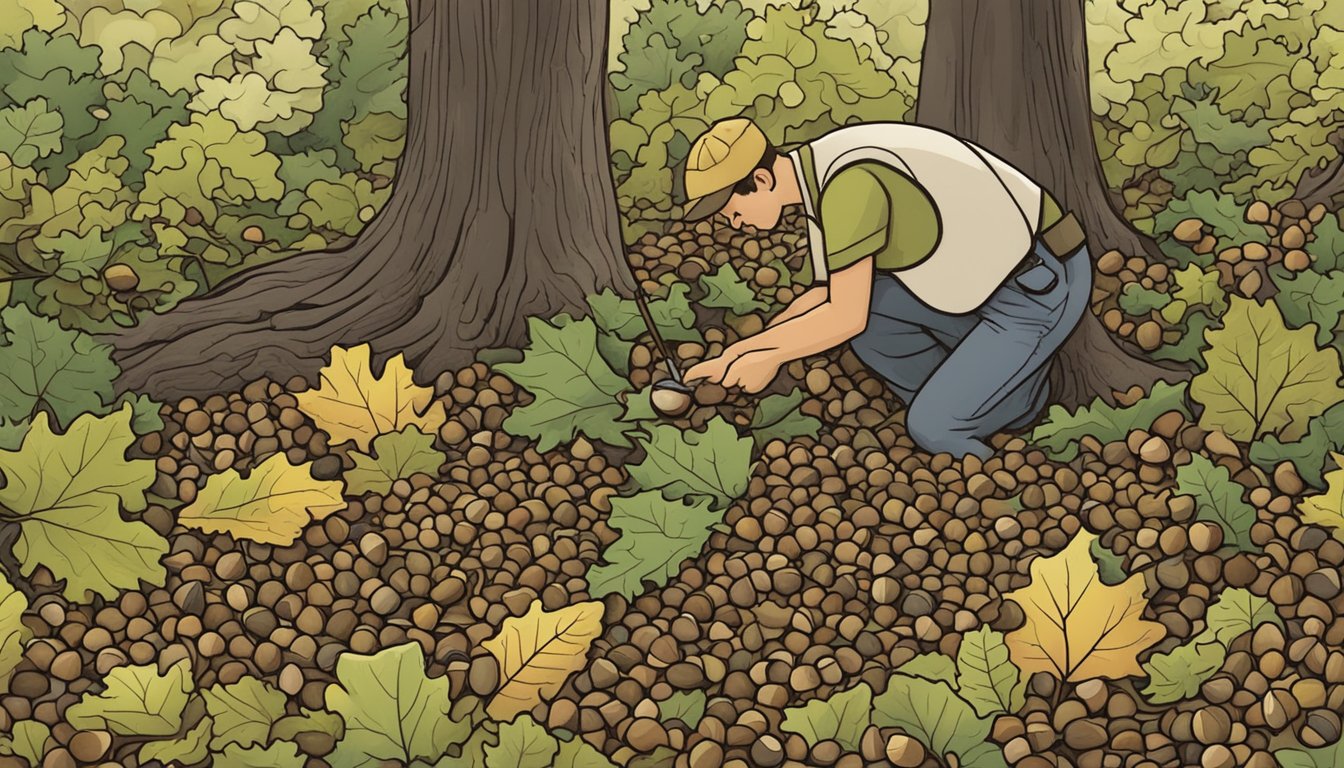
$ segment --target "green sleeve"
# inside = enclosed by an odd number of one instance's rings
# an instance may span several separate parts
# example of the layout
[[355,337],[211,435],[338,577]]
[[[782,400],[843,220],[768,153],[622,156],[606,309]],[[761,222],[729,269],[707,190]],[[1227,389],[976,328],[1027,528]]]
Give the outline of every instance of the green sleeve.
[[860,164],[841,171],[827,183],[820,200],[820,219],[828,271],[836,271],[877,253],[887,246],[891,205],[887,191],[876,175]]

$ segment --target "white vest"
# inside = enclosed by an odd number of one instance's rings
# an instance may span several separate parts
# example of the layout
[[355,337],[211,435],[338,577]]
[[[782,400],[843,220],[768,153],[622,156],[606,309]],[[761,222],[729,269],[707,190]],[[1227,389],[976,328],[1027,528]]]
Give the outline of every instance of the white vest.
[[[919,264],[890,272],[927,305],[944,313],[965,314],[981,306],[1032,249],[1042,202],[1042,188],[1002,159],[968,141],[936,129],[904,123],[876,122],[840,127],[808,143],[815,167],[813,175],[824,197],[825,184],[843,167],[862,160],[877,160],[913,178],[929,193],[940,217],[941,236],[933,253]],[[823,238],[817,222],[817,208],[801,175],[799,181],[809,219],[809,240],[814,276],[824,280],[827,274]],[[794,151],[795,170],[800,170],[800,156]],[[899,211],[891,226],[900,227]]]

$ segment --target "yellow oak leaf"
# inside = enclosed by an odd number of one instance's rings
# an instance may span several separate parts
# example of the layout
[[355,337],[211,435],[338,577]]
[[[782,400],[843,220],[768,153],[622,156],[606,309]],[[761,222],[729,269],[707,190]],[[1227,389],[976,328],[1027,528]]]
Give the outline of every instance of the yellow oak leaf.
[[1012,659],[1026,675],[1043,670],[1062,680],[1074,682],[1101,677],[1116,679],[1131,675],[1144,675],[1137,658],[1139,653],[1161,640],[1167,631],[1162,624],[1140,618],[1147,604],[1143,577],[1137,573],[1118,585],[1108,586],[1100,580],[1097,566],[1089,552],[1096,535],[1080,529],[1068,546],[1056,555],[1037,559],[1030,564],[1031,584],[1003,595],[1020,605],[1026,618],[1025,624],[1005,637]]
[[487,715],[502,722],[511,720],[516,714],[529,711],[539,702],[554,695],[571,674],[584,666],[589,645],[602,631],[601,620],[604,610],[603,603],[595,601],[577,603],[552,612],[544,611],[540,600],[534,600],[524,616],[506,619],[497,635],[481,643],[498,661],[500,669],[500,686],[487,708]]
[[1318,524],[1330,529],[1336,538],[1344,542],[1344,455],[1332,453],[1332,458],[1340,468],[1323,475],[1328,487],[1325,493],[1311,496],[1302,500],[1298,506],[1303,522]]
[[275,453],[243,478],[237,470],[229,469],[210,477],[193,502],[178,513],[178,523],[210,533],[223,532],[237,538],[282,546],[291,545],[310,521],[323,519],[346,506],[342,496],[344,482],[315,480],[310,474],[310,464],[291,465],[284,453]]
[[332,445],[352,440],[366,453],[373,438],[381,434],[396,432],[414,424],[427,434],[434,434],[447,420],[442,402],[434,401],[432,388],[416,385],[401,352],[388,360],[380,376],[376,376],[371,368],[369,343],[350,348],[333,347],[331,363],[320,370],[319,386],[296,394],[299,408],[330,435]]

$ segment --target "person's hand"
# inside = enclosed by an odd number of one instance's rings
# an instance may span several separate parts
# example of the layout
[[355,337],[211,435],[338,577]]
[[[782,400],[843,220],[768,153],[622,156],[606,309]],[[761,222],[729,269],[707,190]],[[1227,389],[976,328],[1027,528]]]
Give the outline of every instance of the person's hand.
[[735,361],[736,357],[725,354],[720,356],[708,359],[694,365],[686,371],[684,378],[688,383],[692,381],[702,379],[708,382],[721,383],[730,365]]
[[778,373],[780,364],[773,354],[764,352],[754,352],[739,357],[731,364],[722,379],[723,386],[738,387],[749,393],[756,393],[768,386]]

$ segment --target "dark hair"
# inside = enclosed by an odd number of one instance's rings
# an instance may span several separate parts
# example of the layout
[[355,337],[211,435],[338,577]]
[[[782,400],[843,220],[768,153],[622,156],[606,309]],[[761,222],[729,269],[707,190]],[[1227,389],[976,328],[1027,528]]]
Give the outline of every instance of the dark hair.
[[734,185],[733,190],[736,194],[745,195],[757,191],[757,186],[754,176],[755,171],[762,169],[773,172],[773,167],[779,153],[775,147],[767,143],[761,159],[747,176],[740,180]]

